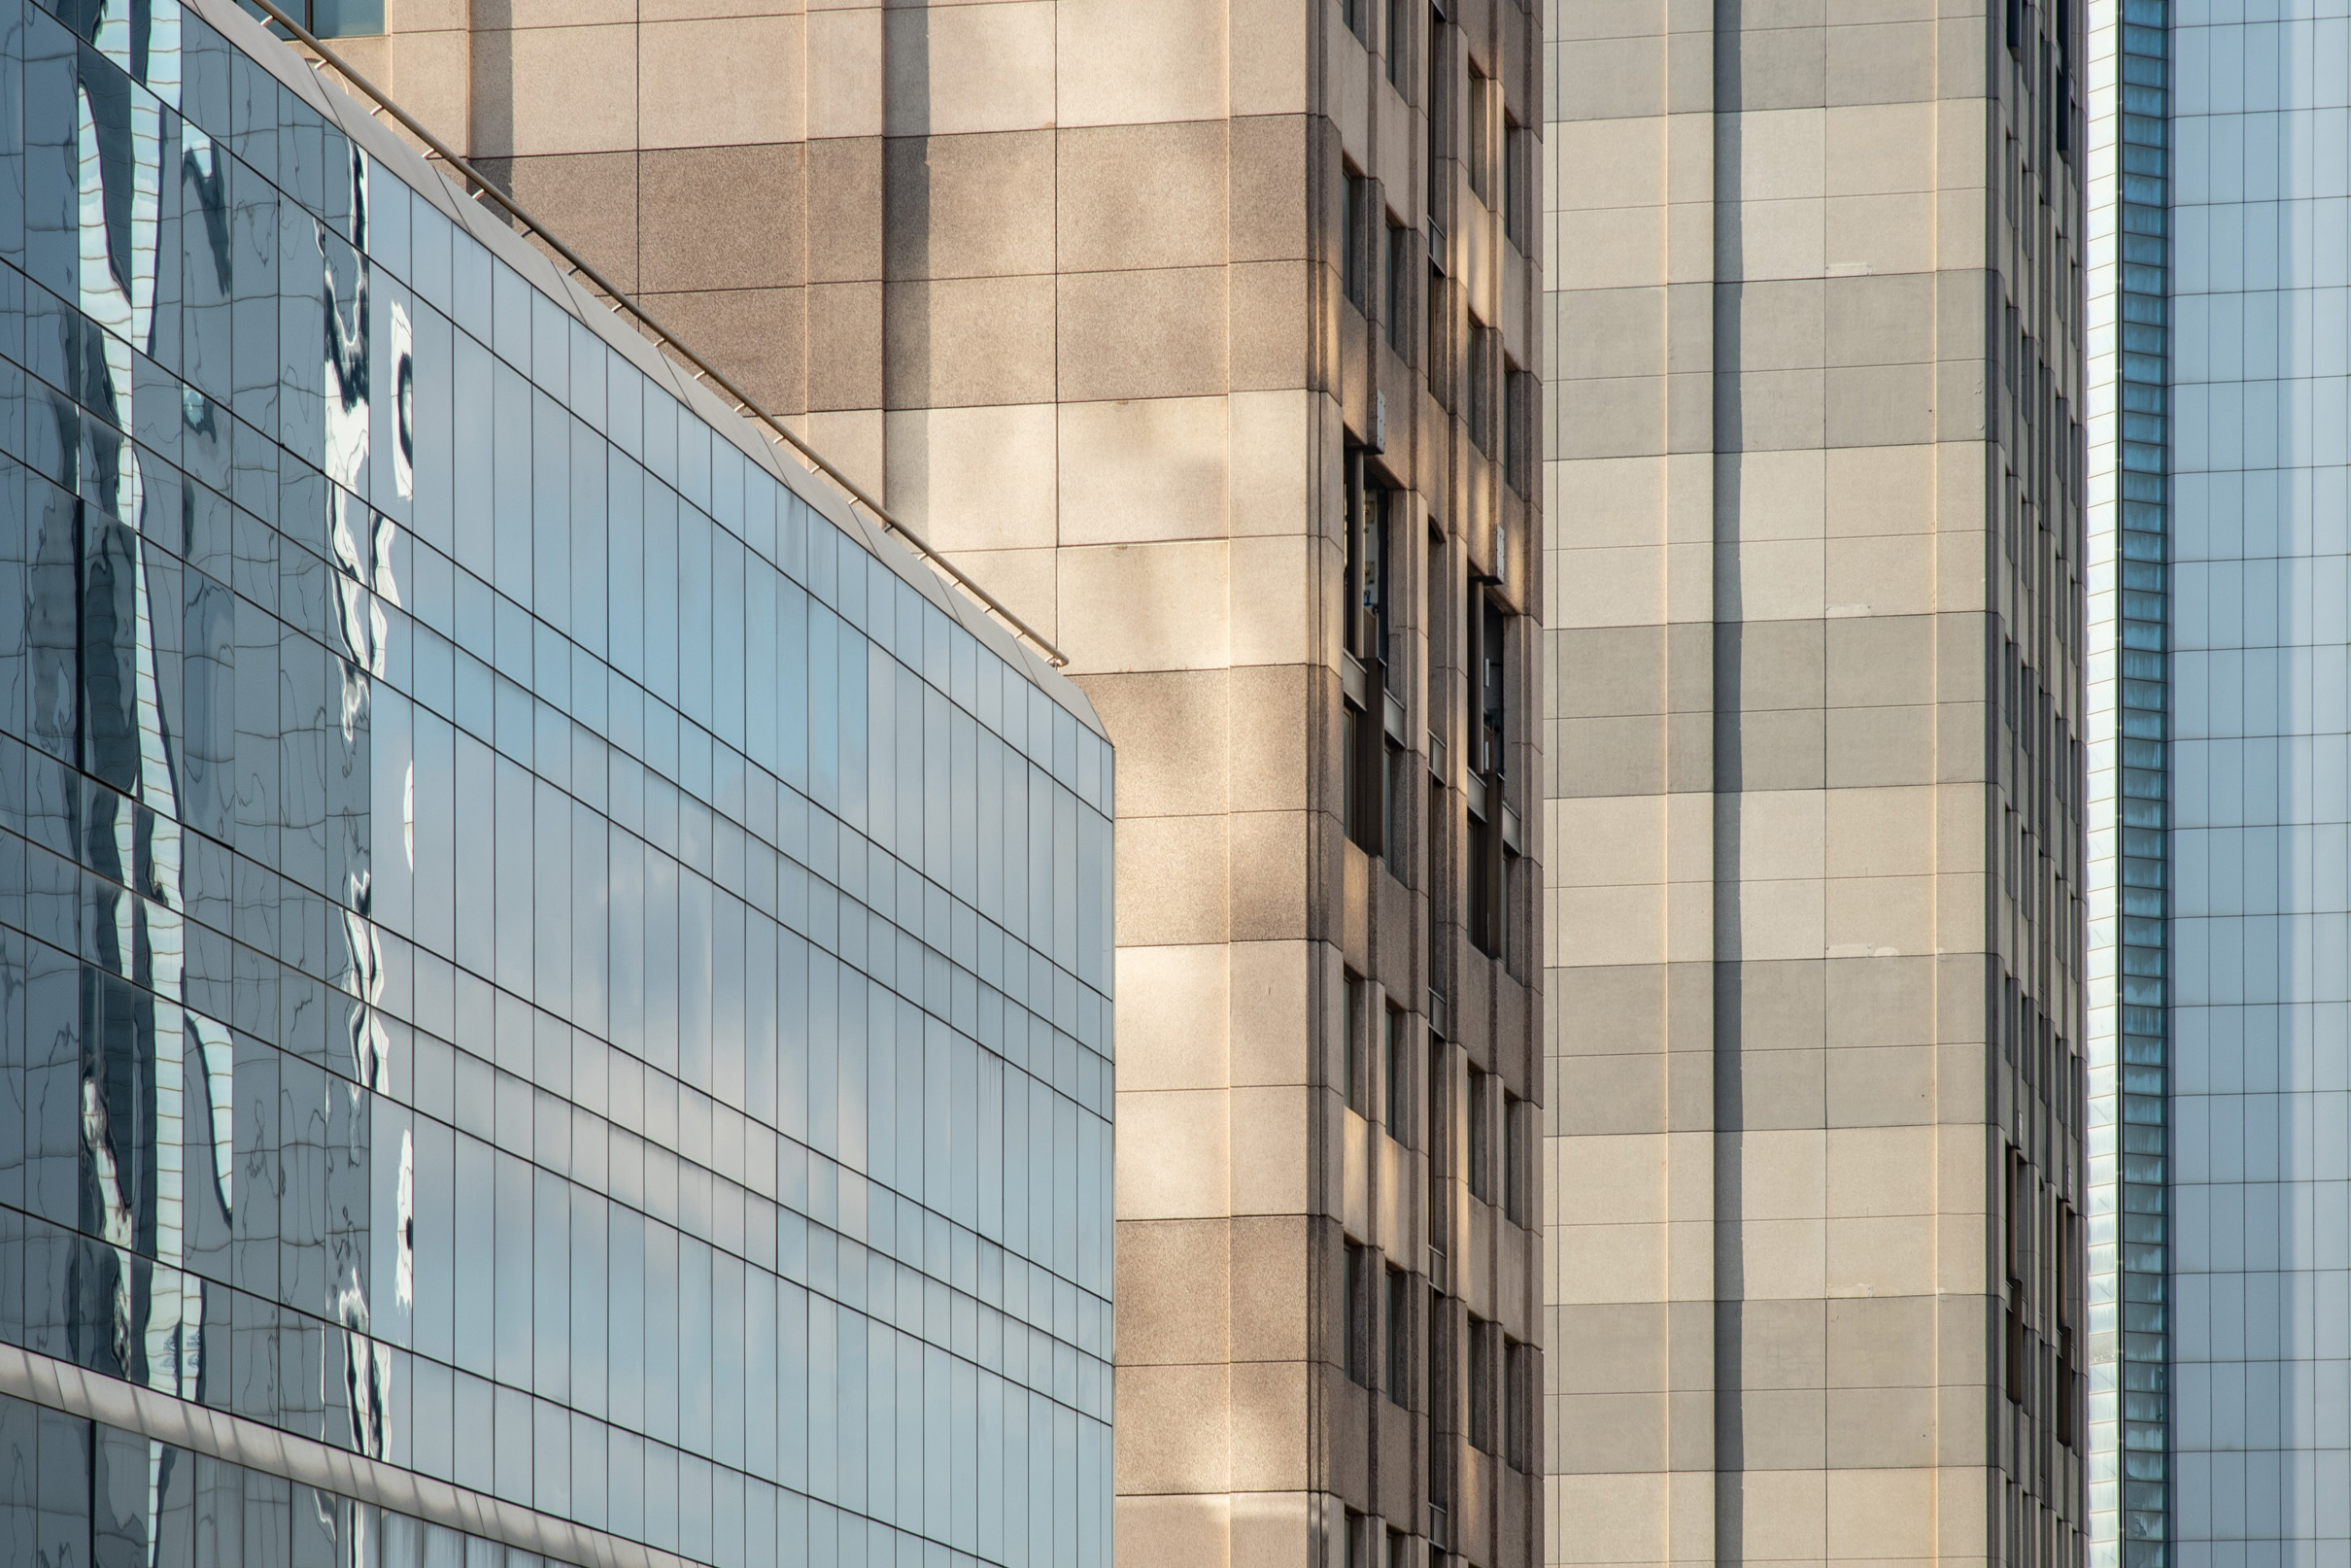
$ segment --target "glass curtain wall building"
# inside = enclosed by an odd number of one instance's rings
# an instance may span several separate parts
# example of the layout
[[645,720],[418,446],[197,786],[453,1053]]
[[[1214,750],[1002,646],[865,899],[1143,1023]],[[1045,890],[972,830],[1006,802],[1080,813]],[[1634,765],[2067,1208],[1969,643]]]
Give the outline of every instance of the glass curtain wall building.
[[222,0],[0,0],[0,1558],[56,1564],[632,1563],[1097,1563],[1108,1560],[1111,1330],[1110,751],[1085,699],[838,504]]
[[2103,321],[2100,529],[2106,548],[2098,620],[2108,699],[2099,704],[2101,964],[2102,1201],[2093,1271],[2106,1303],[2095,1420],[2099,1561],[2136,1568],[2340,1562],[2351,1550],[2351,671],[2346,665],[2351,609],[2351,196],[2343,131],[2351,113],[2351,17],[2337,0],[2222,6],[2203,0],[2131,0],[2099,9],[2104,235],[2093,297]]

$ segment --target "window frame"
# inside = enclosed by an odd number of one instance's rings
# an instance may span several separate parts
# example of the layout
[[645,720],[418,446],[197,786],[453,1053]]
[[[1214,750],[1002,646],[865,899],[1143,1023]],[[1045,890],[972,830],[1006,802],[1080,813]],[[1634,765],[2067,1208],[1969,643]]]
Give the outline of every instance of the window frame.
[[1411,1409],[1411,1377],[1413,1357],[1412,1310],[1412,1277],[1409,1272],[1390,1263],[1384,1272],[1383,1331],[1385,1347],[1384,1391],[1391,1402],[1403,1409]]
[[1343,1371],[1348,1381],[1367,1388],[1371,1387],[1376,1370],[1372,1336],[1375,1332],[1372,1271],[1374,1260],[1370,1247],[1351,1239],[1344,1241],[1343,1265]]

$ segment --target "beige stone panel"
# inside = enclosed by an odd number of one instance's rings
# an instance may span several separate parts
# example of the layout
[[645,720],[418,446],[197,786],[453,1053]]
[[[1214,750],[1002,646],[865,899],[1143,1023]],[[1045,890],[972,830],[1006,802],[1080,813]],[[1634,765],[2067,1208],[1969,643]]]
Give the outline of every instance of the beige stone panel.
[[1553,460],[1548,465],[1556,475],[1559,505],[1546,511],[1573,522],[1552,536],[1553,547],[1572,544],[1577,547],[1618,547],[1663,543],[1667,462],[1658,457]]
[[1544,1511],[1555,1534],[1550,1541],[1549,1562],[1591,1566],[1663,1562],[1666,1558],[1672,1483],[1667,1474],[1643,1475],[1559,1475],[1547,1480],[1552,1501]]
[[1824,147],[1825,129],[1823,110],[1793,109],[1717,116],[1722,133],[1737,150],[1737,200],[1745,203],[1823,196],[1826,191]]
[[[638,154],[625,152],[477,159],[480,168],[622,290],[635,292],[645,288],[638,275]],[[794,283],[798,278],[777,276],[767,283]]]
[[647,148],[779,142],[799,139],[803,130],[801,21],[796,17],[644,24],[635,29],[641,145]]
[[1834,108],[1825,112],[1826,194],[1833,197],[1934,190],[1934,105],[1921,103]]
[[1224,399],[1229,425],[1231,489],[1228,500],[1230,530],[1236,534],[1282,535],[1310,531],[1314,464],[1310,457],[1316,394],[1301,390],[1235,392]]
[[826,7],[813,10],[804,20],[805,134],[812,139],[880,136],[884,130],[884,12],[874,5],[850,8]]
[[883,457],[883,420],[879,409],[852,409],[809,413],[801,423],[805,440],[861,486],[878,494],[885,483]]
[[404,110],[445,141],[471,153],[471,114],[472,42],[460,19],[456,30],[408,29],[395,22],[384,45],[388,59],[380,77],[355,58],[355,67],[393,94]]
[[1822,618],[1825,611],[1825,551],[1819,539],[1739,542],[1729,563],[1737,611],[1751,621],[1788,620],[1806,621]]
[[1664,552],[1650,546],[1616,550],[1589,549],[1561,552],[1551,582],[1554,610],[1546,623],[1552,626],[1611,626],[1653,623],[1664,619],[1665,577],[1668,563]]
[[1016,133],[894,138],[886,146],[886,265],[891,278],[957,278],[1039,273],[1052,270],[1054,246],[1054,138],[1048,130]]
[[1113,1524],[1117,1560],[1129,1568],[1230,1568],[1230,1517],[1235,1498],[1219,1491],[1201,1495],[1120,1495],[1115,1498]]
[[1039,129],[1054,125],[1054,8],[1049,0],[1003,0],[990,4],[892,9],[887,13],[887,134],[894,136],[941,135]]
[[[1231,937],[1244,940],[1294,939],[1307,936],[1311,826],[1315,819],[1305,811],[1255,811],[1239,813],[1230,818],[1232,833],[1231,882]],[[1318,900],[1331,896],[1324,885],[1311,888]]]
[[1059,410],[1060,473],[1059,509],[1061,537],[1066,544],[1216,539],[1224,533],[1229,454],[1228,404],[1222,397],[1062,403]]
[[1840,1219],[1931,1214],[1934,1209],[1936,1134],[1932,1125],[1833,1129],[1826,1133],[1828,1216]]
[[1558,1226],[1550,1233],[1556,1247],[1554,1282],[1549,1296],[1555,1305],[1662,1300],[1666,1287],[1667,1228],[1653,1224],[1579,1224]]
[[1651,118],[1618,119],[1590,119],[1546,125],[1545,134],[1553,140],[1553,160],[1557,176],[1556,208],[1563,211],[1634,207],[1653,201],[1665,185],[1665,137],[1659,123]]
[[1745,1295],[1751,1299],[1815,1300],[1825,1294],[1826,1273],[1824,1259],[1828,1222],[1818,1219],[1748,1220],[1741,1225],[1741,1262]]
[[[1051,548],[1057,541],[1055,519],[1058,468],[1056,410],[1049,404],[891,410],[885,417],[889,503],[897,514],[937,549],[959,558],[962,551]],[[1121,758],[1120,782],[1121,804],[1131,778]]]
[[1652,1135],[1592,1136],[1556,1140],[1553,1145],[1557,1190],[1553,1212],[1603,1215],[1618,1224],[1654,1223],[1665,1218],[1667,1143],[1663,1138]]
[[1120,947],[1116,954],[1119,1035],[1118,1084],[1121,1090],[1221,1089],[1229,1080],[1230,976],[1225,948],[1220,945]]
[[1119,825],[1116,910],[1121,944],[1221,942],[1227,935],[1226,881],[1230,862],[1225,816],[1155,817],[1122,816]]
[[[841,5],[844,0],[635,0],[636,19],[643,21],[690,20],[711,18],[767,17],[818,10]],[[850,0],[852,4],[870,5],[874,0]]]
[[1314,1521],[1319,1517],[1323,1500],[1299,1491],[1249,1490],[1233,1495],[1233,1560],[1238,1568],[1272,1568],[1311,1561],[1311,1552],[1318,1547],[1320,1538],[1314,1531]]
[[1834,276],[1924,272],[1935,267],[1935,205],[1932,198],[1918,192],[1835,196],[1825,203],[1824,270]]
[[1824,202],[1819,197],[1803,197],[1781,200],[1748,202],[1722,215],[1718,227],[1719,260],[1724,280],[1806,278],[1821,276],[1825,266]]
[[1825,1559],[1825,1477],[1817,1470],[1750,1471],[1740,1478],[1740,1516],[1745,1561],[1755,1564],[1777,1562],[1817,1563]]
[[1235,1368],[1215,1364],[1197,1366],[1121,1366],[1116,1382],[1114,1467],[1116,1488],[1123,1498],[1140,1493],[1197,1493],[1224,1491],[1230,1483]]
[[1181,671],[1089,677],[1086,690],[1117,748],[1117,797],[1121,816],[1176,816],[1218,813],[1229,805],[1230,735],[1235,723],[1231,676],[1225,671]]
[[1317,580],[1320,546],[1303,537],[1250,536],[1231,540],[1231,654],[1234,664],[1264,665],[1304,664],[1318,658],[1312,625],[1323,618],[1313,613],[1326,587]]
[[1279,1215],[1306,1211],[1310,1179],[1310,1091],[1295,1084],[1236,1088],[1229,1092],[1231,1154],[1230,1198],[1232,1211],[1238,1214]]
[[1620,1393],[1617,1394],[1565,1394],[1554,1397],[1551,1441],[1544,1455],[1553,1470],[1577,1475],[1649,1473],[1667,1470],[1668,1399],[1657,1393]]
[[1300,1216],[1240,1217],[1229,1222],[1232,1332],[1231,1357],[1241,1363],[1307,1358],[1313,1326],[1309,1307],[1309,1275],[1314,1254],[1309,1244],[1310,1224]]
[[1665,282],[1664,210],[1652,206],[1596,210],[1558,216],[1559,249],[1554,255],[1559,287],[1562,290],[1647,287]]
[[[682,341],[696,345],[725,346],[727,375],[770,413],[789,414],[804,407],[803,332],[804,291],[796,288],[649,294],[641,296],[646,308]],[[819,447],[832,457],[832,447]]]
[[1929,787],[1836,790],[1825,793],[1826,872],[1832,877],[1895,877],[1926,875],[1934,869],[1932,819],[1935,794]]
[[1936,1302],[1930,1297],[1841,1300],[1827,1302],[1825,1385],[1831,1388],[1926,1386],[1937,1382],[1939,1350]]
[[1231,1153],[1225,1094],[1213,1091],[1122,1091],[1118,1098],[1119,1122],[1130,1134],[1119,1141],[1117,1202],[1120,1220],[1210,1219],[1222,1216],[1228,1208],[1227,1183]]
[[1826,411],[1823,371],[1818,367],[1743,372],[1718,379],[1717,437],[1727,445],[1750,450],[1819,448],[1823,442]]
[[1721,460],[1736,472],[1737,535],[1743,542],[1819,538],[1823,530],[1827,460],[1822,451],[1814,449],[1725,454]]
[[462,29],[470,24],[471,0],[387,0],[387,29],[393,33],[446,29]]
[[1310,945],[1302,941],[1237,942],[1225,948],[1230,968],[1231,1005],[1229,1060],[1233,1082],[1244,1084],[1301,1084],[1308,1081],[1310,1069],[1298,1023],[1309,1007]]
[[1936,27],[1926,20],[1888,23],[1858,23],[1827,28],[1826,66],[1826,100],[1832,105],[1906,103],[1935,98]]
[[1934,876],[1833,878],[1826,883],[1826,950],[1831,957],[1861,957],[1923,953],[1933,951],[1934,904],[1939,880]]
[[1748,1131],[1737,1140],[1742,1213],[1746,1220],[1819,1219],[1828,1212],[1825,1135],[1818,1130],[1794,1129],[1778,1131]]
[[1552,896],[1551,917],[1544,923],[1549,966],[1607,966],[1662,962],[1666,956],[1665,889],[1656,885],[1561,889]]
[[1841,1128],[1931,1124],[1935,1115],[1935,1047],[1924,1045],[1852,1046],[1825,1053],[1825,1089],[1828,1125]]
[[1221,1219],[1126,1222],[1118,1227],[1116,1251],[1118,1349],[1121,1366],[1200,1364],[1222,1361],[1229,1355],[1231,1335],[1230,1223]]
[[1067,401],[1220,394],[1226,388],[1226,278],[1223,268],[1201,268],[1061,275],[1056,281],[1060,396]]
[[1309,1392],[1312,1369],[1300,1360],[1246,1364],[1235,1368],[1232,1398],[1231,1486],[1238,1491],[1303,1489],[1311,1476],[1314,1444],[1310,1414],[1314,1406]]
[[1228,44],[1228,113],[1234,116],[1298,115],[1310,108],[1309,42],[1312,0],[1265,0],[1258,4],[1227,5]]
[[1815,1469],[1820,1465],[1825,1450],[1825,1394],[1816,1389],[1763,1390],[1749,1388],[1740,1395],[1738,1419],[1742,1469],[1747,1473]]
[[1827,529],[1832,536],[1857,537],[1931,533],[1937,523],[1935,448],[1925,445],[1836,449],[1826,455],[1825,499]]
[[1816,1300],[1750,1300],[1740,1308],[1740,1380],[1747,1388],[1818,1390],[1824,1385],[1826,1304]]
[[1827,1423],[1826,1463],[1835,1470],[1903,1469],[1932,1464],[1937,1452],[1937,1392],[1931,1388],[1836,1389],[1826,1394]]
[[1825,859],[1827,811],[1823,793],[1816,791],[1749,792],[1737,797],[1738,877],[1748,883],[1822,876]]
[[1826,285],[1817,279],[1752,281],[1720,290],[1722,324],[1731,357],[1725,365],[1746,373],[1767,370],[1818,369],[1823,365]]
[[1824,966],[1825,1040],[1831,1047],[1931,1043],[1935,1039],[1936,973],[1930,957],[1891,957],[1840,960]]
[[1720,106],[1748,112],[1821,107],[1824,100],[1824,47],[1822,29],[1813,26],[1758,27],[1750,26],[1737,36],[1736,91],[1723,91]]
[[1050,641],[1055,637],[1058,571],[1053,548],[1005,550],[966,550],[954,556],[955,565]]
[[1555,1331],[1550,1342],[1556,1390],[1562,1393],[1631,1393],[1663,1390],[1669,1386],[1669,1326],[1666,1308],[1656,1303],[1596,1305],[1561,1308],[1554,1312]]
[[1325,668],[1287,665],[1236,667],[1227,676],[1232,694],[1228,733],[1232,801],[1259,808],[1303,810],[1310,802],[1308,754],[1323,740],[1316,733],[1315,716],[1329,711],[1336,673]]
[[888,403],[898,407],[1050,403],[1055,394],[1052,281],[1049,276],[901,282],[888,288],[886,334]]
[[1934,358],[1937,298],[1934,276],[1926,273],[1835,277],[1824,282],[1826,360],[1832,366],[1878,365],[1925,361]]
[[1229,385],[1236,390],[1289,390],[1312,382],[1313,268],[1305,262],[1248,262],[1224,269]]
[[1889,1218],[1845,1218],[1826,1221],[1826,1273],[1824,1294],[1837,1297],[1912,1296],[1934,1292],[1933,1250],[1937,1222],[1933,1217],[1913,1215]]
[[[1222,119],[1227,112],[1227,8],[1225,0],[1164,0],[1142,7],[1126,0],[1061,0],[1057,7],[1057,123],[1068,126]],[[1256,113],[1274,106],[1253,106]]]
[[884,277],[884,170],[882,142],[878,137],[810,141],[805,150],[807,169],[806,269],[811,282],[870,281]]
[[1616,120],[1655,117],[1665,112],[1667,39],[1646,29],[1646,35],[1588,41],[1559,53],[1557,118],[1569,120]]
[[1546,801],[1547,840],[1557,846],[1546,869],[1560,887],[1653,883],[1664,879],[1665,800],[1654,796]]
[[[637,29],[615,25],[490,31],[474,34],[470,89],[471,152],[490,157],[632,150],[640,145]],[[596,84],[595,91],[581,92],[581,83]]]
[[1601,380],[1563,380],[1553,382],[1548,391],[1550,406],[1546,412],[1559,433],[1551,448],[1560,458],[1571,460],[1662,455],[1667,443],[1666,381],[1656,376]]
[[648,292],[791,286],[802,282],[801,149],[790,145],[702,148],[644,153],[630,175],[629,187],[636,200],[640,224],[641,288]]
[[1828,1555],[1856,1560],[1925,1559],[1933,1554],[1937,1513],[1933,1472],[1924,1469],[1833,1469],[1825,1475]]
[[1215,265],[1225,260],[1228,188],[1228,136],[1224,121],[1090,126],[1060,131],[1055,142],[1057,264],[1062,271],[1077,272]]
[[[1935,434],[1937,367],[1924,363],[1829,369],[1826,390],[1826,439],[1831,446],[1907,445],[1930,440]],[[1968,375],[1981,374],[1970,367]]]
[[882,343],[883,285],[874,282],[815,285],[805,290],[808,346],[807,401],[811,409],[873,411],[878,421],[886,372],[878,350]]
[[1827,938],[1826,885],[1818,879],[1745,882],[1736,891],[1732,929],[1717,932],[1725,957],[1760,960],[1818,959],[1823,952]]

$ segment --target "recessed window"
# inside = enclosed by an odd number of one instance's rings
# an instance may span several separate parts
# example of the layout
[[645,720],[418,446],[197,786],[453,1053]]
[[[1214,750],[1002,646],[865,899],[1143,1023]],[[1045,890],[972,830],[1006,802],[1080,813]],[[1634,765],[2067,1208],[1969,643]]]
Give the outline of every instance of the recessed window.
[[1346,298],[1363,312],[1369,309],[1372,268],[1370,220],[1373,209],[1373,193],[1370,179],[1349,167],[1345,174],[1342,222],[1345,226],[1341,242],[1343,286]]
[[1386,24],[1384,37],[1386,76],[1389,82],[1402,91],[1409,64],[1413,0],[1386,0]]
[[1470,152],[1468,173],[1472,192],[1490,207],[1494,205],[1495,143],[1499,125],[1499,90],[1494,79],[1481,73],[1473,62],[1470,71]]
[[1521,1473],[1531,1473],[1536,1447],[1536,1396],[1540,1366],[1536,1346],[1506,1340],[1504,1436],[1506,1463]]
[[1382,1048],[1382,1065],[1385,1081],[1385,1128],[1391,1138],[1401,1142],[1407,1141],[1410,1074],[1408,1067],[1406,1014],[1392,1005],[1384,1009]]
[[1400,356],[1407,356],[1411,318],[1411,282],[1415,271],[1412,231],[1390,215],[1385,231],[1385,297],[1383,303],[1383,324],[1386,342]]
[[1472,1444],[1483,1452],[1494,1453],[1499,1447],[1497,1428],[1497,1381],[1499,1351],[1499,1325],[1471,1316],[1468,1327],[1469,1372],[1469,1433]]
[[1506,114],[1504,123],[1503,219],[1506,236],[1524,255],[1530,248],[1528,242],[1533,202],[1534,139],[1531,132]]
[[1498,432],[1496,382],[1499,374],[1499,332],[1472,317],[1469,325],[1469,349],[1467,411],[1470,437],[1479,451],[1490,457],[1495,454]]
[[1528,1133],[1524,1120],[1528,1108],[1518,1097],[1505,1094],[1502,1126],[1504,1179],[1504,1204],[1506,1215],[1514,1224],[1527,1224],[1530,1193]]
[[1411,1323],[1412,1278],[1406,1271],[1391,1267],[1385,1272],[1385,1296],[1386,1393],[1393,1404],[1409,1408],[1411,1401],[1412,1340]]
[[1511,366],[1505,361],[1501,436],[1503,447],[1501,459],[1506,483],[1520,495],[1531,494],[1541,447],[1535,437],[1535,412],[1539,392],[1534,374]]
[[1369,44],[1369,28],[1372,12],[1373,0],[1342,0],[1343,17],[1349,32],[1362,42]]
[[1357,976],[1348,973],[1344,979],[1345,1005],[1345,1062],[1346,1097],[1348,1108],[1368,1116],[1371,1097],[1369,1045],[1367,1040],[1368,982]]
[[1345,1368],[1348,1380],[1368,1387],[1372,1380],[1373,1314],[1377,1284],[1370,1272],[1375,1263],[1367,1247],[1350,1240],[1346,1244],[1344,1259]]
[[1485,1202],[1492,1199],[1492,1110],[1489,1087],[1491,1074],[1474,1067],[1469,1070],[1467,1094],[1468,1160],[1467,1181],[1472,1196]]

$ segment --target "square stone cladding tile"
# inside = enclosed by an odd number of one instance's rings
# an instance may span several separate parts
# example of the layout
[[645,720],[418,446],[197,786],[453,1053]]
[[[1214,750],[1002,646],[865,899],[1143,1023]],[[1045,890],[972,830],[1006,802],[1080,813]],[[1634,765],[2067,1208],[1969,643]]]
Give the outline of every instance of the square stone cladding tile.
[[641,288],[650,292],[799,286],[803,280],[803,145],[787,143],[650,151],[640,156]]

